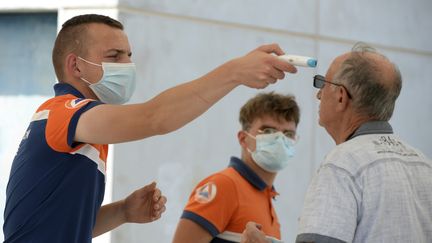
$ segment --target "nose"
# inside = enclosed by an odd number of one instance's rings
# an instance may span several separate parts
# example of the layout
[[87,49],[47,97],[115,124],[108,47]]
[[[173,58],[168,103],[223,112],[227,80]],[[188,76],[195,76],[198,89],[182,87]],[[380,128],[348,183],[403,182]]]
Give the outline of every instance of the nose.
[[321,98],[321,94],[322,90],[321,89],[317,92],[316,97],[319,101]]

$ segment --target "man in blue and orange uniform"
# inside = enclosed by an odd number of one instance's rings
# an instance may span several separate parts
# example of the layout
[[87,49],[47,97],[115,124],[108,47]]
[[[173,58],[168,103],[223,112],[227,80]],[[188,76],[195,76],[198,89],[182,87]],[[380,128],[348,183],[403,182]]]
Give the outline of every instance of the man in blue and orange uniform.
[[59,83],[54,86],[56,96],[42,104],[37,110],[24,136],[12,166],[8,186],[3,229],[6,242],[91,242],[92,237],[99,235],[127,222],[144,223],[158,219],[165,209],[166,199],[153,183],[136,191],[124,200],[101,207],[105,185],[105,173],[107,153],[107,144],[130,141],[170,132],[183,126],[204,112],[212,105],[237,86],[242,85],[255,88],[263,88],[284,78],[284,72],[296,72],[295,67],[280,60],[272,54],[282,55],[283,51],[275,44],[261,46],[249,54],[226,63],[200,78],[167,90],[149,101],[141,104],[121,105],[129,100],[135,88],[135,66],[131,61],[131,49],[126,35],[120,22],[105,16],[92,14],[78,16],[66,21],[57,37],[53,51],[53,63]]
[[279,222],[273,206],[272,200],[277,194],[273,186],[273,182],[278,172],[285,167],[294,153],[294,146],[296,139],[296,129],[299,122],[299,108],[293,96],[272,93],[262,93],[249,100],[240,110],[240,121],[242,128],[237,135],[239,143],[242,149],[241,158],[231,157],[229,167],[208,177],[199,183],[192,193],[182,215],[174,237],[174,243],[185,243],[192,242],[197,243],[220,242],[240,242],[241,235],[248,221],[260,222],[263,230],[268,238],[276,242],[281,239]]

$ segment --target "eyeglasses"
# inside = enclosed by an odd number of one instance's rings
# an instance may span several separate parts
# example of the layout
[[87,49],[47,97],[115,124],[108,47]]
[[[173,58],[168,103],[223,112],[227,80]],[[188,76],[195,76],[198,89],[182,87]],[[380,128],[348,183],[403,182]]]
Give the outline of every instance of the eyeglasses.
[[325,85],[325,83],[329,83],[334,85],[343,87],[346,91],[349,98],[351,99],[352,97],[350,93],[346,87],[344,85],[332,82],[325,80],[325,77],[321,75],[315,75],[313,81],[313,85],[315,88],[322,89]]
[[[295,131],[289,130],[285,130],[287,131],[281,131],[286,137],[291,139],[295,141],[297,141],[299,137],[298,136]],[[261,130],[258,130],[258,133],[263,134],[271,134],[279,132],[280,131],[274,128],[268,127]]]

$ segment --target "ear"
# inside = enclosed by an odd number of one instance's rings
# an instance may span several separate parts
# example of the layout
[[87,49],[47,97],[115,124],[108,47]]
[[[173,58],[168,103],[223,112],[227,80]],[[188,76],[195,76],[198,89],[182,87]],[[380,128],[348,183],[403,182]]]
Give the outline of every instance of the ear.
[[72,77],[77,78],[81,77],[81,71],[78,66],[77,63],[77,57],[75,54],[71,53],[66,56],[65,61],[64,67],[65,69],[65,74],[68,76],[74,76]]
[[339,86],[338,89],[338,91],[336,95],[338,96],[338,100],[337,107],[336,107],[338,111],[343,111],[346,109],[347,109],[349,102],[349,97],[347,92],[345,88],[341,86]]
[[238,139],[239,143],[243,148],[247,147],[246,141],[244,140],[246,140],[246,136],[247,136],[245,132],[242,130],[240,130],[237,134]]
[[322,90],[323,89],[319,89],[317,93],[316,94],[316,98],[319,100],[321,100]]

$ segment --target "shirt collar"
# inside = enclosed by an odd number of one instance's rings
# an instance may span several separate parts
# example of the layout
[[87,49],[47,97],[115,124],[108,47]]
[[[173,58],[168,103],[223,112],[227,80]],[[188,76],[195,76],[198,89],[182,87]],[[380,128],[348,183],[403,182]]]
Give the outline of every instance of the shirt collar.
[[85,98],[85,96],[81,94],[78,90],[71,85],[66,83],[58,83],[54,85],[55,96],[59,96],[69,94],[71,94],[79,98]]
[[233,168],[244,178],[252,185],[256,188],[261,191],[265,190],[267,188],[267,184],[250,168],[240,159],[236,157],[231,157],[230,161],[229,166]]
[[353,134],[349,136],[347,140],[349,140],[357,136],[371,134],[393,134],[393,130],[390,124],[386,121],[371,121],[364,123],[358,128],[357,128]]

